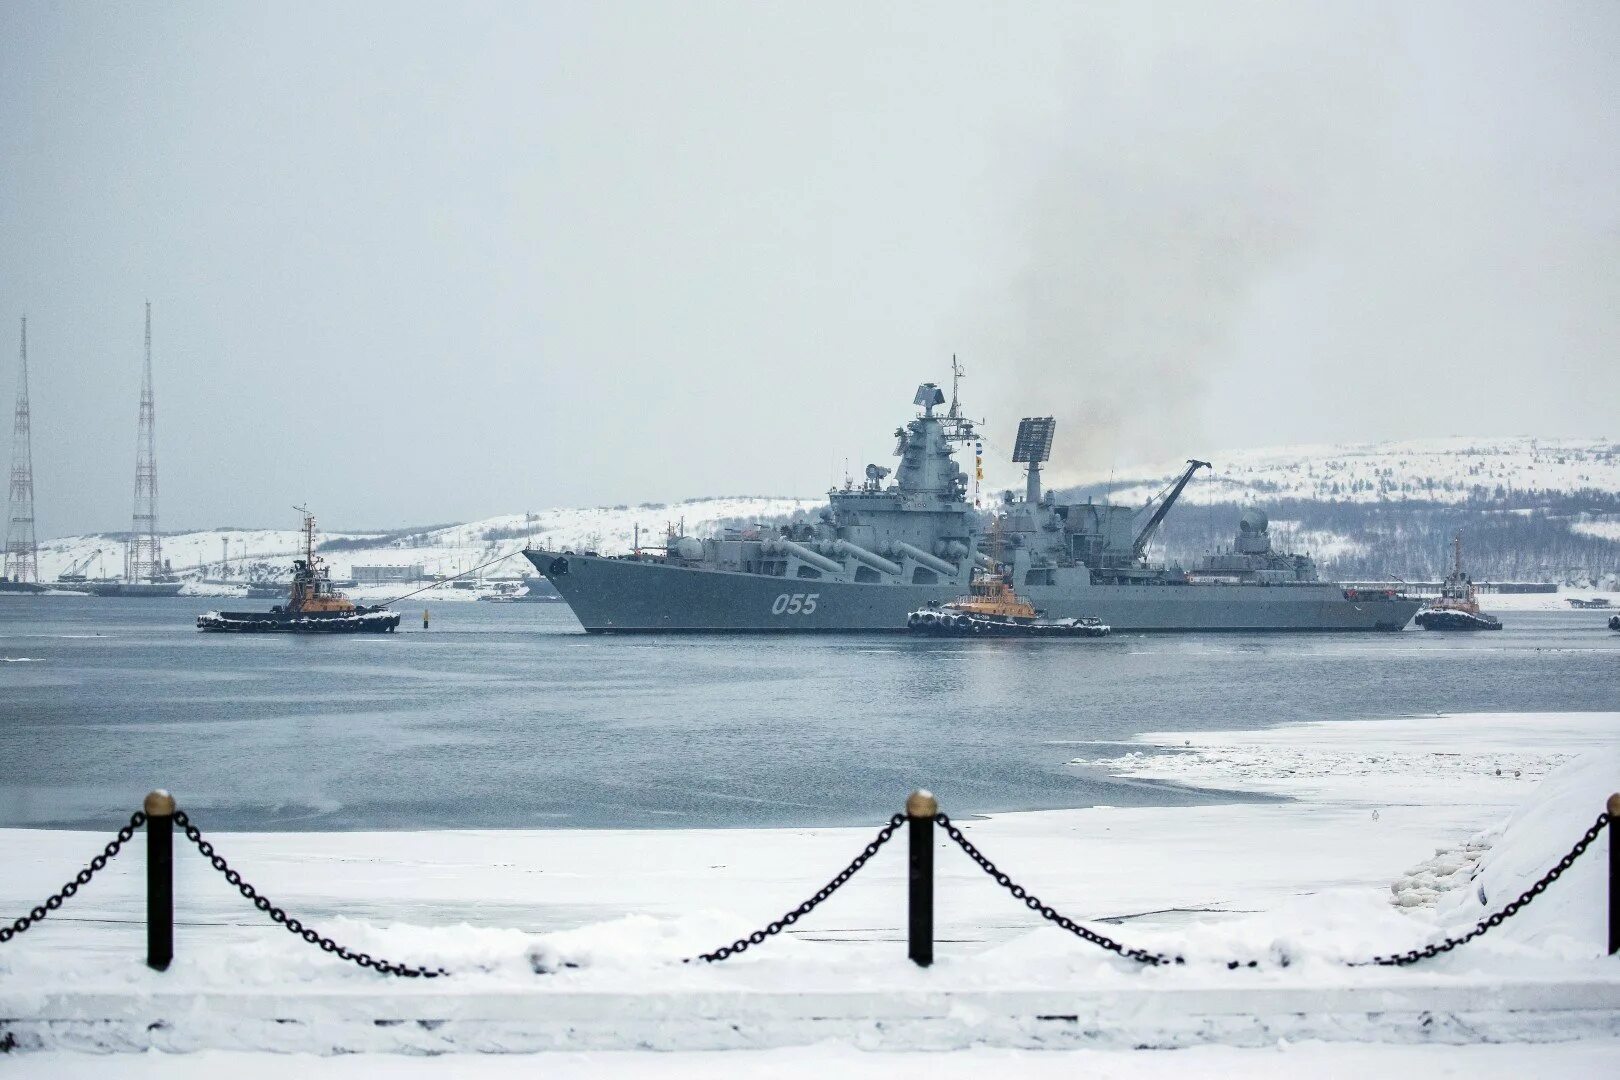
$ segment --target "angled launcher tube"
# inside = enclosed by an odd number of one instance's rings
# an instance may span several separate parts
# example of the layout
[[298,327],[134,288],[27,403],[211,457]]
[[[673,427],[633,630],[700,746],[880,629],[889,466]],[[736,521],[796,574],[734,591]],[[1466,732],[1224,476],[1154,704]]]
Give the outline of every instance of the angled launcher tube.
[[950,563],[903,541],[898,541],[893,545],[896,552],[910,557],[921,565],[948,577],[953,577],[958,573],[957,568]]
[[769,553],[791,553],[805,563],[827,573],[841,573],[844,569],[842,565],[818,553],[806,546],[784,538],[774,538],[765,542],[765,550]]
[[897,577],[902,576],[903,570],[901,566],[870,551],[846,540],[838,540],[833,546],[834,553],[841,555],[846,555],[867,566],[882,573]]

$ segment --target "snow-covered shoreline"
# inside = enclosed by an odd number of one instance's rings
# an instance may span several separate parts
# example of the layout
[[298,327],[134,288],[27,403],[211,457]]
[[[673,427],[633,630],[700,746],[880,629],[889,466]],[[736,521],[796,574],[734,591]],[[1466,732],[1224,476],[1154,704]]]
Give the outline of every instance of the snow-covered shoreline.
[[[1097,747],[1083,766],[1291,796],[1283,801],[1176,808],[1105,808],[1003,815],[961,823],[974,843],[1049,904],[1131,944],[1186,955],[1185,966],[1143,970],[1040,922],[952,847],[938,850],[937,964],[922,971],[904,960],[904,843],[891,843],[854,881],[790,931],[720,966],[679,963],[782,914],[838,869],[871,837],[871,829],[222,834],[218,848],[266,895],[344,943],[396,961],[442,965],[458,974],[445,982],[392,981],[335,960],[269,924],[188,848],[177,861],[178,957],[162,976],[141,966],[140,854],[125,855],[59,913],[0,951],[0,1015],[38,1020],[15,1029],[33,1045],[308,1050],[517,1048],[647,1045],[690,1050],[845,1038],[870,1047],[972,1045],[1184,1045],[1330,1036],[1375,1041],[1469,1041],[1466,1017],[1489,1017],[1504,1039],[1620,1036],[1620,966],[1601,956],[1599,859],[1586,858],[1531,909],[1467,948],[1410,969],[1346,967],[1343,962],[1421,945],[1445,930],[1473,924],[1474,888],[1431,888],[1440,878],[1487,879],[1494,907],[1529,869],[1552,864],[1601,808],[1601,791],[1620,784],[1620,713],[1459,716],[1295,725],[1267,731],[1143,737],[1130,746]],[[85,833],[0,830],[0,911],[24,910],[57,886],[104,838]],[[1463,853],[1416,904],[1400,903],[1400,884],[1438,855]],[[1101,1028],[1042,1026],[1024,1014],[1064,1003],[1063,1014],[1092,1015]],[[1537,809],[1530,828],[1498,833],[1508,813],[1529,799]],[[900,997],[887,1027],[860,1013],[887,993]],[[381,1020],[421,1016],[423,1008],[463,1020],[431,1027]],[[620,1002],[589,1022],[566,1001]],[[1419,1015],[1438,1007],[1465,1018],[1436,1030]],[[88,1035],[68,1018],[113,1013]],[[144,1036],[153,1009],[181,1016]],[[254,1019],[266,1010],[298,1021],[268,1028]],[[717,1026],[715,1009],[736,1011],[748,1022]],[[1260,968],[1229,970],[1227,957],[1258,958]],[[1378,1001],[1387,1021],[1364,1020]]]

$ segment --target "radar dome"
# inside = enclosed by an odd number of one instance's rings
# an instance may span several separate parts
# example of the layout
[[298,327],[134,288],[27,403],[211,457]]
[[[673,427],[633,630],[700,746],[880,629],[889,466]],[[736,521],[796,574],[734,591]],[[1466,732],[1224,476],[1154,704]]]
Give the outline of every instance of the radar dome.
[[1269,523],[1267,515],[1261,510],[1257,508],[1248,508],[1242,512],[1239,523],[1240,531],[1244,533],[1266,533]]

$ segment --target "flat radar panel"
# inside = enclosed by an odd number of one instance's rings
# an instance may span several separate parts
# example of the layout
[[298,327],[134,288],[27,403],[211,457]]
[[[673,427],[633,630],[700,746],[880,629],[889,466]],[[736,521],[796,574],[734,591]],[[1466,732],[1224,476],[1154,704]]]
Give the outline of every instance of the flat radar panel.
[[1055,418],[1051,417],[1022,418],[1017,432],[1012,458],[1012,462],[1043,462],[1049,460],[1055,429]]

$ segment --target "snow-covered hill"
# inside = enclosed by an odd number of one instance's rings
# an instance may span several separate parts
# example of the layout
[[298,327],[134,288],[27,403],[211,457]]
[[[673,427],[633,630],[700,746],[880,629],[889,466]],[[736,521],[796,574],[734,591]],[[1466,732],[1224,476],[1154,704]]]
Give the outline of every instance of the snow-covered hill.
[[[1193,504],[1289,499],[1373,503],[1417,500],[1444,503],[1499,500],[1542,494],[1590,491],[1620,494],[1620,442],[1606,439],[1563,439],[1450,437],[1367,444],[1313,445],[1231,451],[1210,456],[1213,469],[1199,474],[1182,497]],[[1079,486],[1109,486],[1116,503],[1140,503],[1158,491],[1185,467],[1184,461],[1156,463],[1119,471],[1110,485],[1106,477],[1081,475],[1066,479]]]

